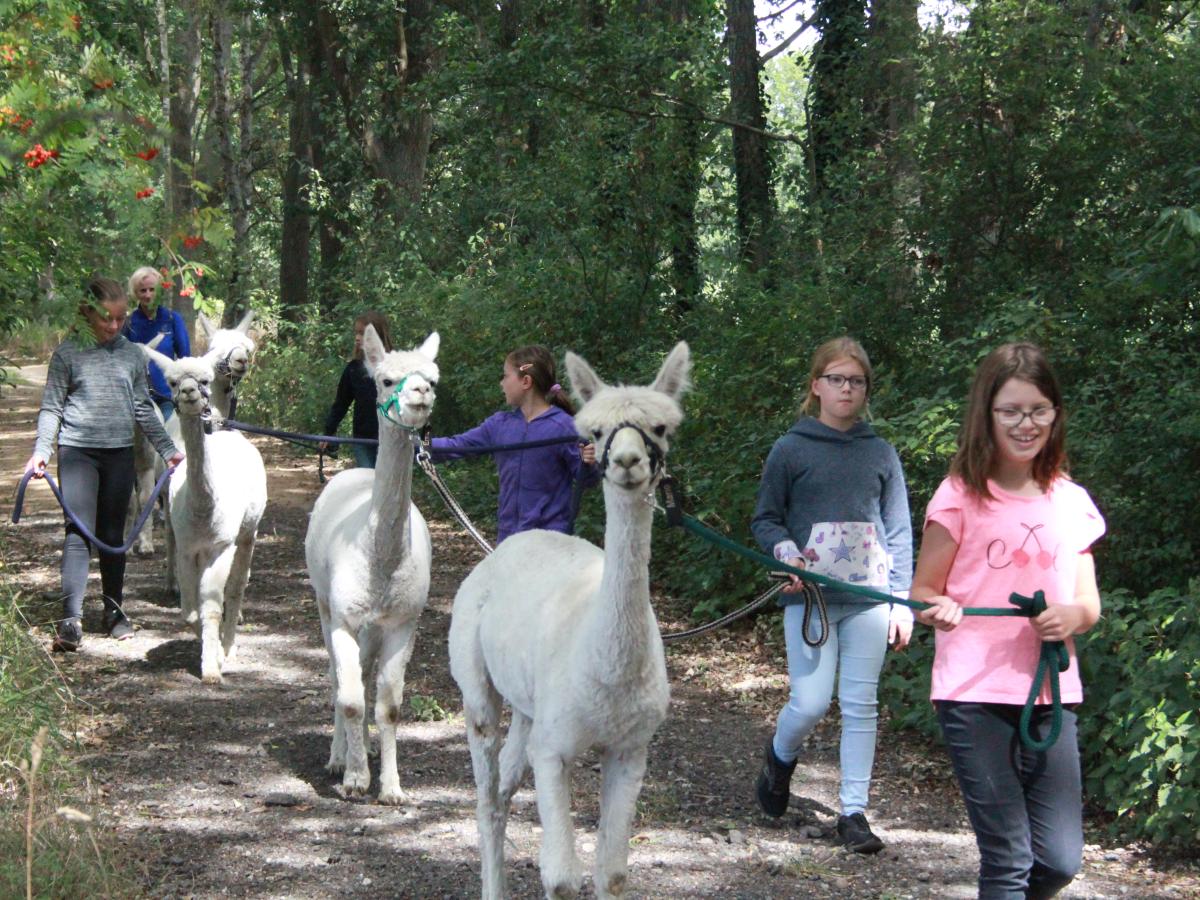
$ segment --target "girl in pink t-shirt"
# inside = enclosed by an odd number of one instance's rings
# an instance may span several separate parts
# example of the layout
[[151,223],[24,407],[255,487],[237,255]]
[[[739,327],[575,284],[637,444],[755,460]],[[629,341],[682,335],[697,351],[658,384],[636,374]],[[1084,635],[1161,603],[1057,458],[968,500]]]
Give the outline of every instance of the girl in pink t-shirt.
[[[1064,708],[1060,739],[1045,751],[1028,749],[1019,739],[1019,721],[1044,641],[1065,641],[1071,664],[1061,676],[1062,702],[1073,705],[1082,699],[1073,636],[1091,629],[1100,616],[1100,601],[1090,546],[1104,533],[1104,522],[1085,489],[1066,478],[1065,417],[1058,382],[1042,351],[1032,344],[1007,344],[990,353],[976,373],[952,470],[930,502],[910,597],[932,604],[916,618],[938,629],[931,695],[977,840],[980,856],[979,898],[1049,898],[1069,884],[1079,870],[1082,854],[1081,780],[1074,711]],[[1030,596],[1043,590],[1048,608],[1037,617],[963,617],[963,608],[1006,606],[1012,592]],[[1049,688],[1042,686],[1029,731],[1039,740],[1050,730]]]

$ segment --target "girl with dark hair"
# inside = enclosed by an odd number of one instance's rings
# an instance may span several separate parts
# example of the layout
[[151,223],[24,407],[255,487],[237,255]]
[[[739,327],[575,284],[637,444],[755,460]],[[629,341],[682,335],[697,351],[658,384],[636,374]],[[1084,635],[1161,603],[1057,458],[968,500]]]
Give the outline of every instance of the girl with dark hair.
[[[903,472],[896,450],[862,421],[872,387],[872,367],[862,344],[847,336],[822,343],[814,355],[799,419],[774,445],[766,460],[751,528],[761,547],[780,561],[843,581],[901,594],[909,588],[912,552],[911,525]],[[756,787],[758,802],[767,815],[780,818],[788,807],[791,780],[805,740],[827,712],[836,683],[841,715],[841,812],[835,828],[840,844],[857,853],[878,853],[884,846],[865,817],[876,742],[878,681],[889,640],[899,649],[908,644],[913,618],[904,605],[886,606],[863,602],[853,594],[828,590],[828,633],[822,646],[812,646],[821,635],[806,632],[801,580],[794,575],[782,595],[790,693],[765,748]]]
[[[50,361],[38,419],[36,446],[24,470],[42,478],[57,437],[59,481],[66,503],[97,538],[109,545],[121,545],[134,478],[133,449],[135,420],[162,457],[173,467],[183,460],[155,412],[147,388],[146,359],[140,348],[120,334],[128,312],[127,298],[117,281],[93,277],[78,311],[90,334],[72,334],[56,348]],[[52,648],[59,651],[76,651],[82,640],[83,603],[91,549],[74,524],[67,522],[61,564],[63,612]],[[125,556],[98,552],[104,605],[103,628],[115,639],[125,639],[134,632],[122,607]]]
[[[541,528],[570,534],[574,525],[573,484],[577,478],[585,486],[599,480],[593,444],[564,443],[494,454],[500,477],[497,543],[518,532]],[[474,447],[511,444],[576,435],[572,404],[557,381],[554,358],[546,348],[532,344],[513,351],[505,358],[500,386],[510,410],[495,413],[478,426],[459,435],[433,439],[432,447],[443,458],[458,458]]]
[[[339,382],[335,399],[326,417],[323,434],[334,435],[350,407],[354,406],[351,435],[356,438],[378,439],[378,424],[376,414],[377,391],[374,380],[367,371],[363,358],[362,339],[367,324],[373,326],[387,352],[393,350],[386,318],[378,311],[368,311],[358,316],[354,323],[354,350],[352,359],[345,366]],[[353,444],[352,450],[356,465],[362,468],[375,468],[378,447]],[[318,446],[323,450],[330,450],[329,442],[321,442]]]
[[[1032,344],[1004,344],[982,361],[971,389],[959,444],[949,472],[927,507],[923,537],[911,597],[931,604],[916,619],[937,629],[931,696],[980,850],[979,898],[1050,898],[1069,884],[1080,868],[1083,844],[1080,765],[1074,705],[1083,699],[1073,637],[1090,629],[1100,617],[1100,602],[1091,547],[1105,532],[1105,523],[1086,490],[1066,477],[1065,414],[1058,382],[1042,351]],[[1045,750],[1026,747],[1019,739],[1020,721],[1044,641],[1062,641],[1071,663],[1060,677],[1062,720],[1059,739]],[[1030,597],[1043,591],[1048,608],[1036,617],[963,617],[964,607],[1005,605],[1013,592]],[[1052,728],[1050,687],[1042,685],[1028,731],[1040,743]]]

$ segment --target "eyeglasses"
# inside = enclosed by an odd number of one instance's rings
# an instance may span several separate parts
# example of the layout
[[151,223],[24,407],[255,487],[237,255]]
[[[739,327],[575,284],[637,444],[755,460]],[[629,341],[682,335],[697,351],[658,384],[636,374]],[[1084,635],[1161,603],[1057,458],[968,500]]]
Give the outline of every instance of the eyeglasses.
[[1057,408],[1053,406],[1040,406],[1028,411],[1013,407],[993,408],[997,420],[1003,427],[1019,427],[1027,416],[1036,426],[1048,426],[1055,421],[1057,414]]
[[838,390],[848,383],[853,390],[863,390],[867,387],[868,381],[866,377],[857,375],[853,376],[847,376],[837,373],[819,375],[818,378],[827,380],[830,386]]

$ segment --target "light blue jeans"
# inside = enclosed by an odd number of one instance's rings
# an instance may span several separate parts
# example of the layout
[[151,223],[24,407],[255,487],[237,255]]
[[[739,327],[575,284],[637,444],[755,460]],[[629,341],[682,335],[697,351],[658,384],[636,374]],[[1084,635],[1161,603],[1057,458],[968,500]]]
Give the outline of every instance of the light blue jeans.
[[[889,612],[887,604],[849,603],[828,604],[830,634],[826,643],[820,648],[809,647],[802,638],[803,604],[789,605],[783,612],[790,684],[790,699],[779,715],[773,745],[776,756],[786,764],[797,758],[803,741],[828,710],[832,698],[835,672],[838,676],[838,696],[842,717],[840,753],[841,775],[840,800],[844,816],[866,811],[876,740],[878,679],[886,652]],[[820,619],[814,614],[809,637],[819,638]]]

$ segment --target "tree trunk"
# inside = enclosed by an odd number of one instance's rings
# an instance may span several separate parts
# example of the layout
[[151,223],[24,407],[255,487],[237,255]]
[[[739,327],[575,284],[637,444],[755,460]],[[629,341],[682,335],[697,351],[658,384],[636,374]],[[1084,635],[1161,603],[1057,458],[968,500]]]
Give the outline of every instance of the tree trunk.
[[312,165],[309,105],[310,101],[305,67],[292,56],[289,37],[281,26],[279,30],[279,50],[284,75],[289,114],[288,125],[288,153],[282,180],[282,213],[280,255],[280,300],[283,318],[294,323],[302,321],[307,314],[311,232],[311,218],[305,192],[308,186],[308,175]]
[[727,0],[727,16],[731,110],[734,121],[749,128],[735,126],[732,130],[734,168],[736,191],[736,227],[741,258],[749,271],[760,271],[769,264],[771,257],[770,237],[773,215],[770,163],[767,141],[763,134],[767,123],[761,86],[754,0]]
[[865,21],[865,0],[818,0],[815,19],[822,35],[815,49],[810,91],[811,120],[809,126],[812,162],[816,181],[813,187],[825,205],[838,202],[830,178],[833,165],[851,151],[858,149],[861,143],[862,95],[857,77],[862,67]]
[[[192,183],[195,160],[194,134],[201,73],[201,34],[200,13],[194,0],[181,0],[179,7],[184,18],[184,27],[170,42],[178,55],[171,68],[169,124],[170,128],[169,160],[166,182],[167,204],[171,232],[190,219],[196,200]],[[179,296],[181,286],[178,278],[172,278],[176,285],[168,298],[170,306],[182,314],[190,331],[194,330],[195,312],[192,298]]]

